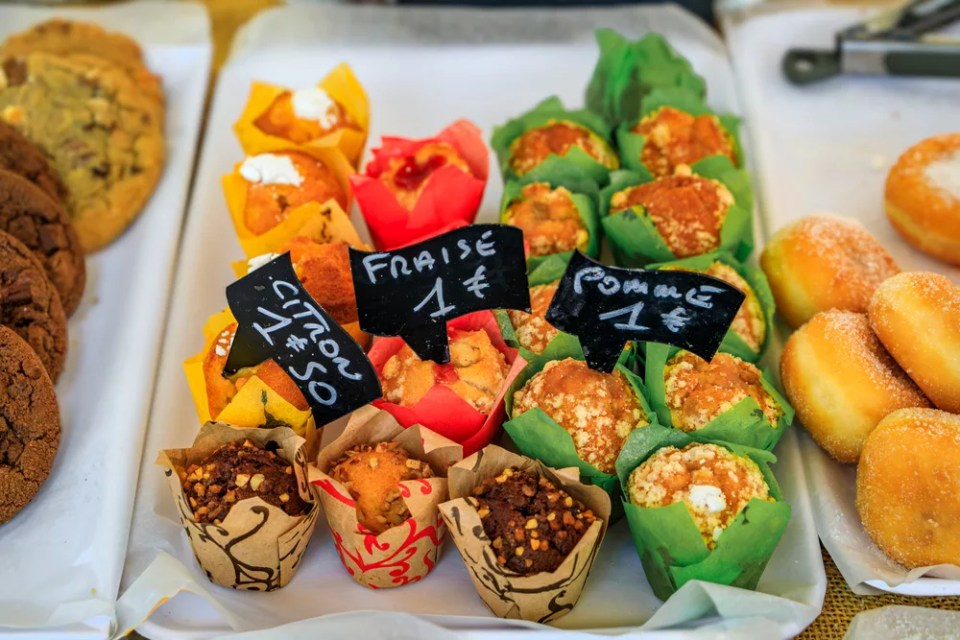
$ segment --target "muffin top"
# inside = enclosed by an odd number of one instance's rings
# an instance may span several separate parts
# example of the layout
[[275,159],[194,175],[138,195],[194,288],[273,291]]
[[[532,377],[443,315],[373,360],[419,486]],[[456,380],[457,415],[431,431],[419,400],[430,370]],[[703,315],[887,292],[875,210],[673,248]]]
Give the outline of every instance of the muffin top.
[[336,101],[320,87],[310,87],[296,90],[282,91],[253,123],[256,127],[266,134],[286,139],[296,144],[303,144],[329,134],[341,128],[359,128],[351,120],[343,105]]
[[752,498],[773,501],[761,470],[754,461],[747,457],[739,456],[718,445],[693,443],[681,449],[671,446],[660,449],[631,472],[626,484],[629,502],[641,507],[661,507],[680,502],[685,504],[709,549],[713,549],[720,536]]
[[178,469],[183,490],[197,522],[220,525],[234,504],[248,498],[259,497],[268,503],[281,509],[290,516],[300,516],[308,512],[310,507],[300,496],[292,464],[284,460],[274,452],[260,447],[248,440],[224,444],[199,464],[191,464],[185,469]]
[[433,173],[442,167],[448,165],[456,167],[468,175],[472,175],[470,167],[454,146],[446,142],[435,141],[422,144],[411,156],[394,157],[389,159],[386,169],[378,177],[396,196],[401,205],[408,211],[412,210]]
[[580,540],[585,532],[597,518],[593,512],[545,477],[509,466],[496,476],[489,478],[474,488],[472,496],[466,500],[477,509],[484,529],[496,554],[498,564],[520,575],[555,571]]
[[585,362],[571,358],[548,362],[541,371],[531,377],[523,387],[514,394],[513,417],[535,408],[540,409],[571,434],[578,456],[604,473],[615,473],[614,463],[626,439],[634,429],[649,424],[635,392],[621,372],[605,373],[590,369]]
[[520,346],[534,353],[541,354],[552,339],[560,332],[545,319],[545,315],[559,286],[559,280],[546,284],[530,287],[531,313],[515,310],[506,310]]
[[356,502],[358,520],[363,527],[377,534],[402,523],[411,515],[401,495],[399,482],[435,477],[427,463],[411,458],[398,442],[381,442],[374,444],[363,444],[346,452],[332,464],[329,475],[344,485]]
[[670,251],[679,259],[704,254],[719,249],[721,229],[734,199],[730,191],[720,182],[699,176],[679,174],[660,178],[641,185],[629,187],[613,194],[610,204],[610,214],[616,214],[637,206],[643,206]]
[[358,312],[349,257],[349,245],[344,242],[323,243],[317,242],[307,237],[299,236],[292,239],[285,245],[285,249],[290,251],[293,264],[299,278],[307,291],[339,325],[344,325],[358,321]]
[[714,155],[724,155],[736,164],[733,139],[714,114],[695,116],[672,107],[665,106],[646,116],[634,127],[633,132],[646,136],[640,160],[654,176],[671,176],[679,166],[689,166],[704,158]]
[[510,168],[518,175],[523,175],[537,167],[551,155],[566,156],[573,148],[579,148],[596,161],[611,170],[619,168],[619,161],[611,146],[598,135],[586,127],[569,121],[557,120],[550,120],[546,124],[529,130],[516,138],[510,145]]
[[698,430],[748,397],[755,399],[772,429],[777,427],[783,410],[761,384],[761,371],[754,365],[732,355],[720,352],[709,362],[689,352],[679,351],[667,363],[664,369],[664,384],[666,404],[670,410],[673,426],[687,432]]
[[509,368],[502,353],[493,344],[484,330],[464,331],[450,329],[448,333],[450,340],[450,362],[444,365],[428,360],[421,360],[408,345],[404,344],[400,350],[386,361],[381,372],[383,395],[386,400],[405,406],[411,406],[419,402],[428,391],[438,384],[446,386],[481,413],[487,414],[493,409],[494,403],[502,388]]
[[530,256],[542,256],[569,251],[576,249],[585,250],[589,242],[589,234],[569,190],[564,187],[553,188],[546,182],[538,182],[522,186],[520,196],[509,204],[505,212],[504,222],[523,229],[524,240],[530,245]]

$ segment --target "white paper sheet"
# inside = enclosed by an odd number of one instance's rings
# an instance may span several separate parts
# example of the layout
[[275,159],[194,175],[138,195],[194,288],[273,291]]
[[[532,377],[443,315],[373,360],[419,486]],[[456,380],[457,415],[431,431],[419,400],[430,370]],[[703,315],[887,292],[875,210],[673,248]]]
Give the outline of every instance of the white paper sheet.
[[[377,7],[295,6],[262,13],[242,33],[217,88],[188,223],[145,454],[124,581],[128,588],[121,600],[121,623],[136,626],[161,597],[173,597],[180,588],[191,591],[166,602],[139,631],[150,638],[207,638],[233,630],[254,630],[354,609],[433,615],[431,622],[465,633],[497,628],[496,638],[517,625],[493,619],[474,591],[465,568],[454,549],[447,548],[434,571],[419,584],[371,592],[352,581],[343,570],[326,529],[320,526],[291,585],[275,593],[240,593],[210,585],[195,566],[160,471],[151,463],[158,449],[189,444],[198,427],[180,362],[201,348],[203,319],[225,306],[224,288],[232,279],[230,262],[242,256],[229,222],[219,180],[243,156],[230,128],[240,113],[252,79],[263,79],[293,87],[311,85],[342,59],[350,63],[371,97],[373,127],[371,145],[384,133],[416,137],[432,134],[460,116],[473,119],[489,137],[492,126],[520,113],[554,92],[571,105],[579,105],[597,56],[594,27],[612,24],[634,38],[651,29],[664,33],[708,79],[711,101],[720,109],[736,110],[732,77],[721,42],[705,25],[674,7],[655,7],[571,12],[557,11],[396,10]],[[776,632],[742,637],[784,637],[796,634],[819,613],[826,584],[793,434],[787,433],[778,451],[782,458],[776,470],[794,512],[794,518],[755,593],[715,585],[689,584],[663,606],[648,587],[624,520],[611,527],[578,606],[555,626],[567,629],[602,629],[607,633],[627,633],[645,624],[645,629],[715,624],[718,617],[744,617],[743,624],[775,625]],[[495,221],[501,194],[500,178],[494,170],[478,220]],[[310,630],[328,632],[336,622],[325,618],[309,624]]]
[[34,632],[36,637],[106,637],[111,629],[128,533],[147,415],[151,397],[181,221],[186,202],[210,61],[207,15],[200,5],[178,4],[176,21],[169,21],[170,5],[146,3],[93,9],[30,8],[6,5],[0,8],[0,39],[56,15],[90,21],[130,34],[143,45],[150,67],[162,76],[167,98],[167,168],[150,202],[134,225],[108,248],[87,258],[87,285],[82,304],[69,323],[69,350],[66,368],[57,385],[62,421],[61,445],[51,475],[31,504],[0,529],[0,634]]
[[[888,171],[901,153],[920,140],[935,134],[960,130],[960,81],[940,79],[842,76],[802,88],[790,84],[779,70],[782,57],[789,47],[833,47],[833,35],[842,28],[863,21],[869,10],[807,5],[770,3],[743,12],[727,14],[727,35],[742,101],[753,134],[754,164],[761,179],[759,194],[770,233],[797,218],[816,212],[833,212],[859,219],[893,255],[903,270],[929,270],[941,272],[960,283],[960,272],[917,251],[904,242],[887,221],[883,208],[883,188]],[[819,534],[848,584],[856,593],[869,594],[883,590],[912,595],[960,595],[960,567],[922,568],[909,572],[887,558],[872,542],[860,522],[855,505],[855,467],[836,463],[804,433],[802,451]],[[951,580],[920,576],[947,576]]]

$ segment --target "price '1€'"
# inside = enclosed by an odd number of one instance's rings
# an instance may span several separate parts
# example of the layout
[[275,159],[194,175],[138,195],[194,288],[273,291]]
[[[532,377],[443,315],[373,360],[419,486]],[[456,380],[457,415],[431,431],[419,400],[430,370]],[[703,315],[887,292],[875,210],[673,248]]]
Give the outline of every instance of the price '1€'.
[[401,336],[420,358],[442,363],[450,362],[446,322],[456,317],[484,309],[504,308],[530,311],[522,231],[515,227],[493,224],[483,224],[464,227],[396,251],[371,253],[350,249],[350,258],[361,329],[376,336]]
[[742,292],[724,281],[698,273],[675,270],[654,271],[613,267],[594,262],[579,252],[574,252],[545,318],[558,329],[578,336],[588,365],[595,370],[611,372],[628,340],[636,340],[658,342],[680,347],[708,360],[712,359],[745,298]]
[[304,288],[294,270],[289,253],[285,253],[227,287],[226,293],[229,306],[239,324],[224,370],[224,375],[231,375],[243,367],[253,366],[272,358],[289,374],[307,401],[318,425],[324,425],[382,396],[380,383],[373,367],[358,343],[323,310]]

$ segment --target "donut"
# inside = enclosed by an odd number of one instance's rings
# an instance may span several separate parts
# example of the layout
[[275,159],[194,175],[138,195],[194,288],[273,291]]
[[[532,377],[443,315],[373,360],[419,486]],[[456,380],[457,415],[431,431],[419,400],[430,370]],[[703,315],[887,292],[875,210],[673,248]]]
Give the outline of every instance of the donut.
[[889,172],[885,187],[885,208],[888,219],[899,234],[910,244],[926,254],[947,262],[960,265],[960,133],[935,136],[924,140],[904,152]]
[[866,314],[837,310],[817,313],[812,319],[791,335],[786,344],[780,362],[782,382],[786,396],[796,410],[797,416],[814,440],[835,459],[844,463],[857,463],[867,436],[884,417],[894,410],[912,407],[931,407],[930,403],[885,349],[871,329]]
[[926,272],[906,272],[889,279],[878,287],[869,305],[868,314],[871,326],[884,346],[937,408],[960,414],[960,288],[943,275]]
[[892,559],[907,568],[944,564],[960,564],[960,475],[956,472],[960,461],[960,416],[933,409],[901,409],[886,416],[867,438],[857,470],[856,487],[856,506],[865,529],[877,546]]
[[792,328],[797,328],[818,312],[834,308],[864,313],[877,284],[899,272],[899,267],[880,243],[859,223],[853,220],[829,215],[815,215],[803,218],[781,229],[773,236],[761,255],[760,263],[767,277],[776,302],[777,310]]

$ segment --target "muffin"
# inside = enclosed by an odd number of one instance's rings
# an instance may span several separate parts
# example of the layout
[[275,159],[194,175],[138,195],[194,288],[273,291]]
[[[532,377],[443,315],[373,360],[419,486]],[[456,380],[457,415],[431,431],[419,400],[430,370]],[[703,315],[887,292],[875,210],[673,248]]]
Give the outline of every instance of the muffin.
[[421,196],[428,181],[439,168],[446,166],[454,167],[468,175],[472,175],[470,167],[455,147],[447,142],[437,140],[427,142],[415,150],[411,155],[389,158],[385,169],[379,176],[379,180],[392,191],[403,208],[410,211]]
[[507,224],[519,227],[523,230],[524,238],[529,245],[531,256],[537,257],[574,250],[587,251],[590,239],[589,232],[569,190],[562,186],[552,188],[550,184],[545,182],[535,182],[521,187],[520,196],[508,204],[502,216],[502,221]]
[[589,368],[585,362],[570,357],[548,362],[541,371],[532,376],[513,396],[513,418],[537,407],[570,434],[579,457],[607,475],[615,472],[614,464],[625,440],[634,429],[648,424],[646,414],[636,394],[622,372],[602,373]]
[[289,212],[304,204],[314,202],[321,204],[333,199],[345,211],[349,210],[350,200],[344,186],[332,169],[319,159],[305,153],[296,151],[280,151],[247,157],[236,169],[247,184],[243,221],[249,231],[256,235],[261,235],[271,230],[285,220]]
[[387,360],[382,369],[380,377],[385,400],[408,408],[417,403],[436,385],[441,385],[451,390],[482,415],[490,413],[504,384],[509,367],[503,354],[492,343],[487,333],[482,330],[465,330],[449,329],[450,362],[444,365],[428,360],[421,360],[408,345],[404,344],[401,349]]
[[627,483],[627,499],[638,507],[662,507],[682,502],[690,513],[708,549],[714,549],[720,536],[752,498],[773,502],[765,479],[758,465],[747,456],[739,456],[719,445],[692,443],[680,449],[672,446],[662,447],[630,473]]
[[532,286],[530,290],[531,313],[511,309],[506,311],[520,346],[536,354],[542,353],[552,339],[558,335],[559,331],[544,318],[559,285],[559,280],[550,283]]
[[677,266],[664,266],[665,270],[677,270],[694,271],[723,280],[743,293],[746,297],[729,328],[754,352],[760,352],[766,340],[766,326],[767,320],[759,298],[753,288],[733,266],[715,259],[706,269],[695,269]]
[[704,428],[714,420],[747,398],[751,398],[759,405],[764,418],[771,428],[776,429],[784,412],[779,403],[761,384],[761,371],[754,365],[729,354],[719,353],[709,362],[687,351],[680,351],[667,361],[663,374],[665,399],[673,427],[689,433]]
[[183,490],[197,522],[220,525],[235,504],[249,498],[259,497],[268,503],[281,509],[289,516],[302,516],[311,508],[300,496],[292,463],[285,461],[274,452],[256,445],[249,440],[226,443],[201,461],[178,470]]
[[673,176],[678,167],[688,167],[709,156],[720,155],[727,157],[736,166],[737,161],[733,136],[722,125],[715,114],[694,115],[669,106],[664,106],[645,116],[631,129],[632,133],[646,136],[640,155],[641,163],[656,177]]
[[333,463],[329,476],[346,486],[356,502],[357,518],[361,525],[373,533],[377,534],[402,523],[410,517],[410,512],[401,496],[399,482],[429,478],[434,475],[428,464],[413,458],[404,450],[398,441],[363,444],[349,450]]
[[707,253],[719,249],[721,242],[721,232],[728,213],[734,202],[734,197],[729,189],[719,181],[687,173],[683,175],[672,175],[618,191],[610,197],[609,216],[621,214],[636,207],[642,207],[671,253],[678,259]]
[[253,122],[255,127],[267,135],[278,137],[297,145],[303,144],[330,134],[345,128],[359,131],[360,127],[354,120],[342,104],[334,99],[320,85],[294,90],[283,90],[271,101],[269,105]]
[[527,130],[512,141],[509,147],[509,168],[517,175],[523,175],[538,167],[552,154],[563,158],[574,149],[580,149],[596,162],[610,170],[618,169],[619,161],[611,146],[600,136],[585,126],[568,120],[549,119],[545,124]]
[[519,575],[527,575],[555,571],[578,543],[586,531],[597,519],[596,514],[549,479],[533,471],[528,471],[508,466],[499,475],[486,479],[475,487],[466,501],[475,508],[500,566]]

